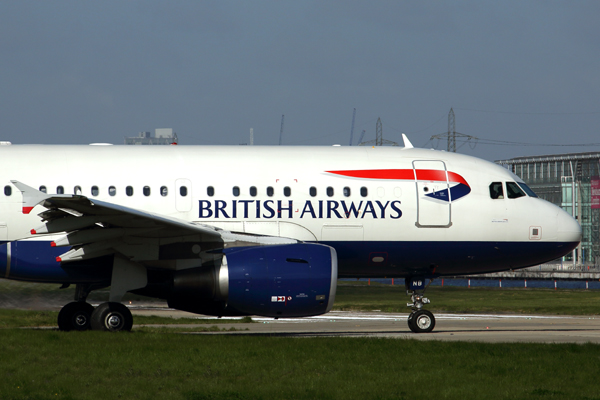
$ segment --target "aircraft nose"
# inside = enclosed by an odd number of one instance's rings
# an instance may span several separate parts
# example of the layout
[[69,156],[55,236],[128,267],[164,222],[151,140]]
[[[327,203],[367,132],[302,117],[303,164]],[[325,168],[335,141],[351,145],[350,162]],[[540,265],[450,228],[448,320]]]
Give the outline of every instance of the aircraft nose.
[[563,210],[559,211],[557,225],[558,241],[563,242],[580,242],[582,238],[582,229],[580,225],[576,219]]

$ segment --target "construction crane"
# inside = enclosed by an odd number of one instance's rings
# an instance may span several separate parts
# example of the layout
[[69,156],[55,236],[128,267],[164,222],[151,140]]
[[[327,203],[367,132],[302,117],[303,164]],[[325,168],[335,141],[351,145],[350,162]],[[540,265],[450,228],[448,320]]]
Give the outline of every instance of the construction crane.
[[350,139],[349,146],[352,146],[353,140],[353,133],[355,124],[356,108],[353,109],[352,122],[351,126]]
[[282,115],[281,122],[280,132],[279,141],[279,145],[282,145],[282,139],[284,128],[284,115]]
[[359,145],[361,144],[364,137],[366,133],[366,130],[363,130],[361,134],[361,136],[360,136],[358,141]]

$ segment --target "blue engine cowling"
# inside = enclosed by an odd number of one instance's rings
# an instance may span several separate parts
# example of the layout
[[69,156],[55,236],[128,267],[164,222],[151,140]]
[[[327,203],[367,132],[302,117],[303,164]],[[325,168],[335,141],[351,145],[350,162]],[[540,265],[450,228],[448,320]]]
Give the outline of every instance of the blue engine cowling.
[[335,250],[327,245],[300,243],[298,244],[248,247],[223,250],[222,265],[178,271],[174,276],[172,289],[168,301],[170,307],[201,314],[214,315],[255,315],[271,317],[300,317],[318,315],[331,311],[335,297],[337,278],[337,258]]

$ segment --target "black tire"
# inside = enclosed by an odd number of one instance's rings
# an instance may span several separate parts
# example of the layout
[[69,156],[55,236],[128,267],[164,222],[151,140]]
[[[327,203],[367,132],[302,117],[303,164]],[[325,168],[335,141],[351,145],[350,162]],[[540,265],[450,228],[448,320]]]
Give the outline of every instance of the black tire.
[[414,317],[415,311],[412,311],[408,317],[407,323],[409,328],[412,332],[416,332],[416,328],[414,325]]
[[127,307],[120,303],[112,302],[104,303],[98,306],[92,315],[91,322],[91,326],[93,330],[110,331],[114,332],[125,331],[131,331],[133,323],[133,318],[131,313]]
[[416,333],[426,333],[430,332],[434,329],[435,325],[435,318],[432,313],[426,310],[419,310],[412,312],[409,316],[408,321],[408,325],[411,330]]
[[91,318],[94,311],[94,307],[88,303],[84,302],[71,302],[64,306],[60,311],[58,317],[58,326],[61,331],[84,331],[91,328]]

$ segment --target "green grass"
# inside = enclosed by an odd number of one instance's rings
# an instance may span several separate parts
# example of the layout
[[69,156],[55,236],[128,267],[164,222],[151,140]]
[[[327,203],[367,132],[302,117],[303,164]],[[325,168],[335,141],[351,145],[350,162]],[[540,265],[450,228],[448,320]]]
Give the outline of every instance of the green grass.
[[[353,338],[295,338],[189,334],[173,333],[173,327],[136,327],[131,333],[81,332],[60,332],[56,330],[20,329],[15,327],[55,327],[57,312],[52,310],[6,310],[0,310],[0,364],[0,399],[282,399],[466,399],[600,399],[600,392],[597,380],[600,370],[600,345],[459,343],[397,339]],[[430,287],[426,293],[432,300],[429,309],[439,312],[495,312],[590,315],[600,313],[600,291],[577,290],[512,289]],[[406,295],[403,286],[371,285],[341,283],[334,307],[341,309],[408,312]],[[192,328],[174,328],[179,332],[216,332],[222,329],[214,325],[216,320],[182,319],[135,316],[135,324],[198,324]],[[11,286],[17,299],[35,295],[43,305],[46,299],[65,294],[45,285],[31,286]]]
[[[507,313],[530,314],[568,315],[600,315],[600,290],[566,290],[506,288],[469,288],[432,286],[426,290],[426,295],[432,302],[425,307],[435,312],[470,313]],[[410,300],[403,285],[389,285],[373,284],[369,286],[361,282],[339,282],[334,309],[339,310],[349,310],[366,311],[379,310],[385,312],[410,312],[406,305]]]
[[100,332],[69,332],[1,329],[0,399],[259,399],[441,399],[600,399],[597,382],[600,371],[600,345],[489,344],[358,338],[285,338],[190,335],[137,332],[116,334]]
[[[195,332],[214,331],[218,331],[223,330],[215,325],[216,323],[239,324],[253,323],[252,317],[246,317],[239,319],[223,319],[219,321],[213,319],[191,318],[176,318],[152,316],[143,316],[135,315],[134,319],[135,325],[199,325],[191,328],[177,328],[177,331]],[[43,310],[42,311],[30,310],[0,309],[0,328],[5,328],[52,327],[57,327],[57,320],[58,312]],[[151,326],[142,327],[136,326],[135,329],[142,329],[148,331],[173,331],[173,328],[166,328],[162,329]],[[231,330],[245,330],[245,328],[241,327]],[[201,326],[210,324],[214,325],[210,327]]]

